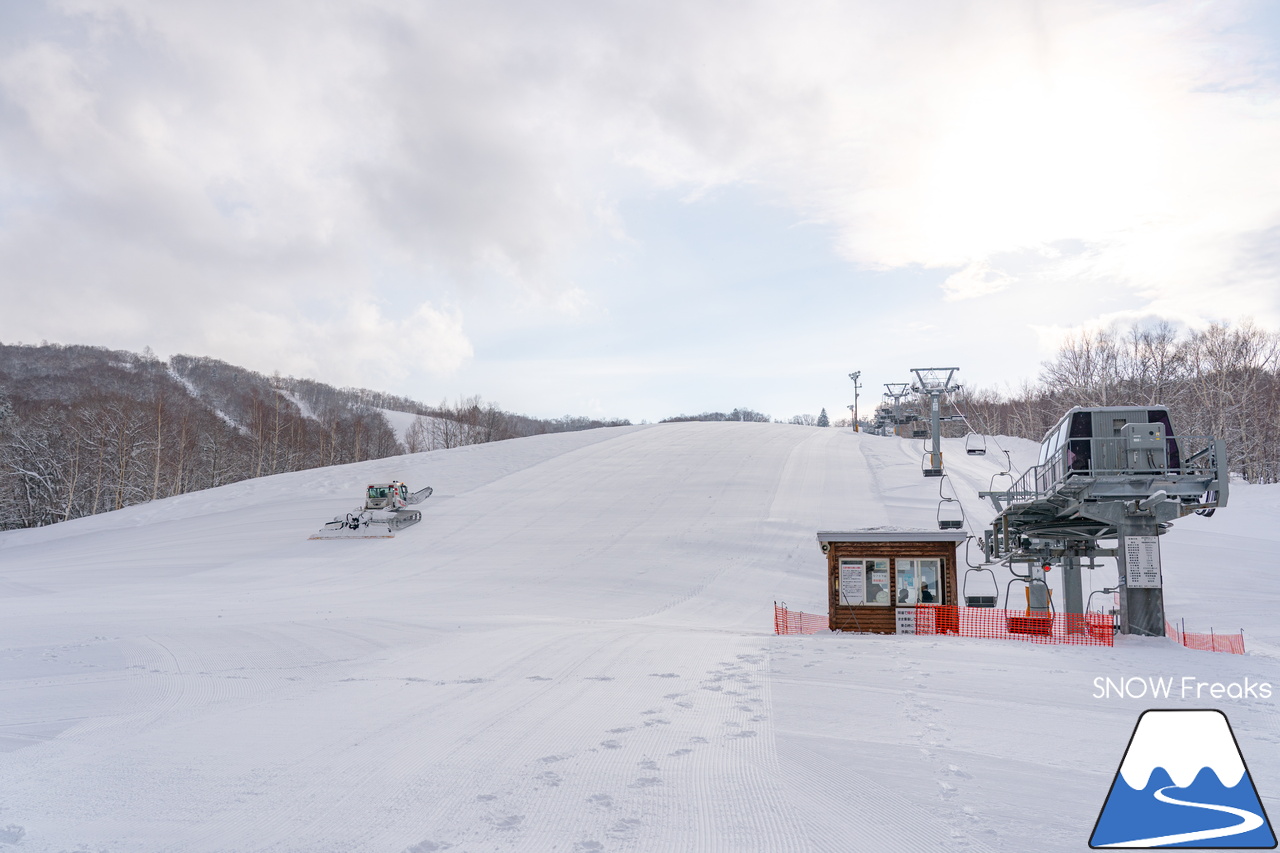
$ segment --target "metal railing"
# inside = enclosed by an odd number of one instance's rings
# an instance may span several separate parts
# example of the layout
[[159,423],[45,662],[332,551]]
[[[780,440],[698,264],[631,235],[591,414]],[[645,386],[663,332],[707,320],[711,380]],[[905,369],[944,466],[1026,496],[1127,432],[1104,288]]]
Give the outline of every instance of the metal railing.
[[1039,499],[1057,491],[1062,484],[1074,477],[1123,477],[1146,476],[1164,479],[1181,476],[1214,478],[1221,476],[1225,458],[1225,445],[1218,439],[1202,436],[1174,436],[1162,439],[1158,446],[1135,446],[1126,438],[1094,438],[1070,439],[1046,462],[1031,467],[1006,491],[998,494],[1007,502]]

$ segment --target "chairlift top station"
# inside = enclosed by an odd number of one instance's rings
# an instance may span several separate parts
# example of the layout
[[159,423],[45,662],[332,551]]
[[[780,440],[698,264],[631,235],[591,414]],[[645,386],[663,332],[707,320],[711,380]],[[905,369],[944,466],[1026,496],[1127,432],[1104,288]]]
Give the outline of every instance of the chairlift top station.
[[[1043,438],[1037,463],[1007,490],[979,493],[991,502],[997,513],[982,542],[988,562],[1026,563],[1028,588],[1045,589],[1044,572],[1054,565],[1063,566],[1067,613],[1082,613],[1084,607],[1080,569],[1082,559],[1092,564],[1099,557],[1115,557],[1119,568],[1120,620],[1122,632],[1163,637],[1165,625],[1158,539],[1175,519],[1194,513],[1208,515],[1227,503],[1229,478],[1224,440],[1212,437],[1175,435],[1166,406],[1073,407]],[[1117,540],[1116,548],[1101,548],[1101,540]]]
[[[1016,480],[1007,470],[999,476],[1009,488],[998,490],[995,476],[988,491],[978,492],[994,506],[997,515],[982,535],[984,565],[1007,564],[1015,579],[1027,583],[1028,611],[1050,615],[1054,609],[1044,572],[1061,565],[1064,577],[1065,613],[1085,613],[1081,565],[1095,566],[1098,558],[1116,558],[1119,583],[1105,592],[1120,592],[1120,631],[1161,637],[1165,632],[1158,540],[1174,520],[1193,513],[1207,516],[1227,503],[1229,479],[1224,441],[1215,437],[1176,435],[1168,409],[1163,405],[1071,408],[1043,438],[1037,463]],[[922,475],[941,478],[938,522],[940,530],[955,530],[964,525],[964,514],[956,499],[944,493],[945,475],[940,444],[942,420],[953,420],[940,415],[940,398],[961,388],[952,381],[958,368],[912,368],[916,378],[910,391],[930,397],[930,446],[922,456]],[[877,426],[902,425],[906,383],[886,384],[888,401],[877,410]],[[967,455],[986,455],[987,438],[971,428],[964,441]],[[1116,540],[1116,547],[1102,547],[1106,540]],[[1025,575],[1014,568],[1025,564]]]

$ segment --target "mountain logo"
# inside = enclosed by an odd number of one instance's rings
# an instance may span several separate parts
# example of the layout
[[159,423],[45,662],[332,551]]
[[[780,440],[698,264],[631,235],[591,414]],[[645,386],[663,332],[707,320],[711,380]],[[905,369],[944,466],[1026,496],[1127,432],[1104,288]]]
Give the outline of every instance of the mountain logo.
[[1091,836],[1089,844],[1092,849],[1190,847],[1201,849],[1275,849],[1278,844],[1226,716],[1218,710],[1147,710],[1139,718]]

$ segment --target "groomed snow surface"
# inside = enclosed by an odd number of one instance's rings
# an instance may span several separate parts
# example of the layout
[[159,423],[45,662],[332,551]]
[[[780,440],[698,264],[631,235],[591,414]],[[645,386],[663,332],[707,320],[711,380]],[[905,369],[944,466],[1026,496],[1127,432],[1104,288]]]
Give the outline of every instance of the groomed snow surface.
[[[1240,485],[1214,519],[1183,519],[1162,542],[1168,610],[1194,630],[1245,629],[1249,656],[1193,652],[1164,640],[1124,638],[1111,650],[946,637],[772,636],[772,602],[825,612],[825,562],[815,532],[887,525],[936,529],[938,482],[920,476],[921,442],[788,425],[686,422],[535,437],[260,479],[47,528],[0,535],[0,851],[527,851],[1083,851],[1141,710],[1220,707],[1229,717],[1265,807],[1280,816],[1280,722],[1275,699],[1095,698],[1095,678],[1196,677],[1204,682],[1271,682],[1280,698],[1277,550],[1280,490]],[[390,540],[308,541],[322,523],[358,504],[365,483],[395,478],[435,488],[421,523]],[[975,532],[993,513],[975,495],[1000,468],[996,453],[969,458],[959,440],[943,442],[947,468]],[[1000,439],[1025,466],[1033,445]],[[1115,583],[1112,569],[1091,573],[1094,590]]]

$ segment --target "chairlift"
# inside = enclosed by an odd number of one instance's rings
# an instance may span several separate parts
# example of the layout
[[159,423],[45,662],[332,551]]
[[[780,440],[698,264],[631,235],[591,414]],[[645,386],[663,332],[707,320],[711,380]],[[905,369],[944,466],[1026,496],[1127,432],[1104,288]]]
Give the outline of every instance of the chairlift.
[[942,530],[949,530],[962,529],[964,525],[964,515],[963,510],[958,501],[944,499],[938,504],[937,519],[938,527]]
[[966,436],[965,443],[965,450],[968,455],[985,455],[986,451],[986,441],[984,435],[975,432],[971,432]]
[[933,465],[933,456],[932,452],[927,452],[923,454],[922,463],[922,472],[925,477],[941,477],[945,475],[942,467]]
[[[980,566],[967,569],[962,580],[962,594],[966,607],[987,608],[996,608],[999,594],[996,576],[993,570],[988,567]],[[990,594],[984,593],[970,593],[967,586],[971,574],[984,572],[989,574],[992,582],[992,590]]]
[[[955,493],[954,487],[948,488],[950,484],[949,477],[943,475],[939,481],[939,495],[940,499],[937,512],[937,521],[939,529],[944,530],[963,529],[965,518],[963,507]],[[948,497],[947,491],[951,491]]]

